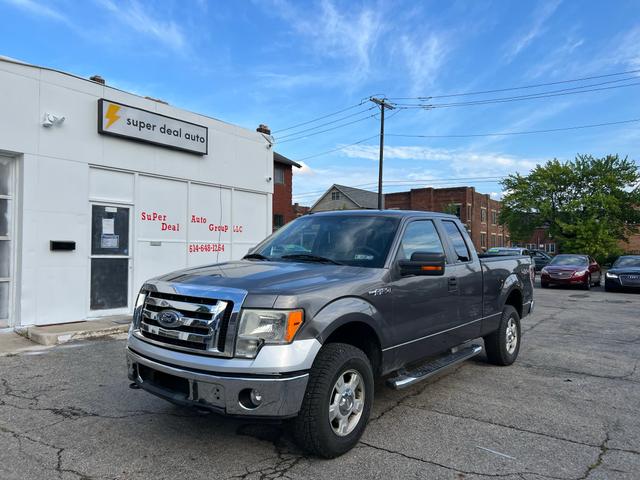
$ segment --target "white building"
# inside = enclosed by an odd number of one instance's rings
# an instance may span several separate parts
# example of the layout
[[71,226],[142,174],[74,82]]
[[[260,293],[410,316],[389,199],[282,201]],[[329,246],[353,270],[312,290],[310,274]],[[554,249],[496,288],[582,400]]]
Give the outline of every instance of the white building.
[[0,328],[63,323],[131,312],[136,293],[145,279],[180,268],[239,258],[271,231],[273,153],[268,136],[115,89],[101,83],[54,70],[28,65],[0,57]]

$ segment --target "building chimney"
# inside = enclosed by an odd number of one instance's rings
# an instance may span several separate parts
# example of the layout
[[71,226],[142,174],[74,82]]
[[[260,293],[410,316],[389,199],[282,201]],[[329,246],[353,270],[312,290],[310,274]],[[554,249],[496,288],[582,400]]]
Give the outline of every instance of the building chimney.
[[89,78],[90,80],[100,84],[104,85],[106,84],[105,79],[98,75],[94,75]]
[[256,130],[257,132],[262,133],[267,135],[271,135],[271,131],[269,127],[268,126],[264,124],[260,124]]

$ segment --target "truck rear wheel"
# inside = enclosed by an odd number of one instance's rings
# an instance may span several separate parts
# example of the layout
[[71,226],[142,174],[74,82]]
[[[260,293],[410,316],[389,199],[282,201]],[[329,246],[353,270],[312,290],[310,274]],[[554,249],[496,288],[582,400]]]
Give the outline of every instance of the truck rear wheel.
[[518,355],[521,341],[520,317],[516,309],[510,305],[505,305],[502,315],[498,330],[484,337],[485,346],[487,357],[490,363],[502,366],[507,366],[512,364],[516,359]]
[[365,429],[373,402],[374,386],[373,373],[369,359],[361,350],[351,345],[340,343],[331,343],[322,347],[315,360],[309,375],[309,380],[299,415],[292,423],[294,439],[306,450],[323,458],[333,458],[345,453],[355,446]]

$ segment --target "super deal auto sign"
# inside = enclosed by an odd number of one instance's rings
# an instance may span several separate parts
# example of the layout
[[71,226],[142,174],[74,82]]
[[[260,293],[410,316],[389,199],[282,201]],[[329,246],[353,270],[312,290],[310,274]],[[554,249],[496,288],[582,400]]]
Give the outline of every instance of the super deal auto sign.
[[146,110],[103,99],[98,99],[98,133],[114,136],[204,155],[208,154],[208,130],[206,126],[200,125],[159,114]]

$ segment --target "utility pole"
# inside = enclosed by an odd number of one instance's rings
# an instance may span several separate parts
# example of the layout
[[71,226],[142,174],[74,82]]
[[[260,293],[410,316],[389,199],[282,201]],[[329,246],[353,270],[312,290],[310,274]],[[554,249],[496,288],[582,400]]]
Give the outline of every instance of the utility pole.
[[383,210],[383,169],[384,135],[384,131],[385,109],[391,109],[389,110],[396,108],[392,104],[388,102],[386,98],[379,99],[372,96],[369,100],[380,106],[381,113],[380,118],[381,122],[380,127],[380,135],[379,158],[378,192],[378,209]]

